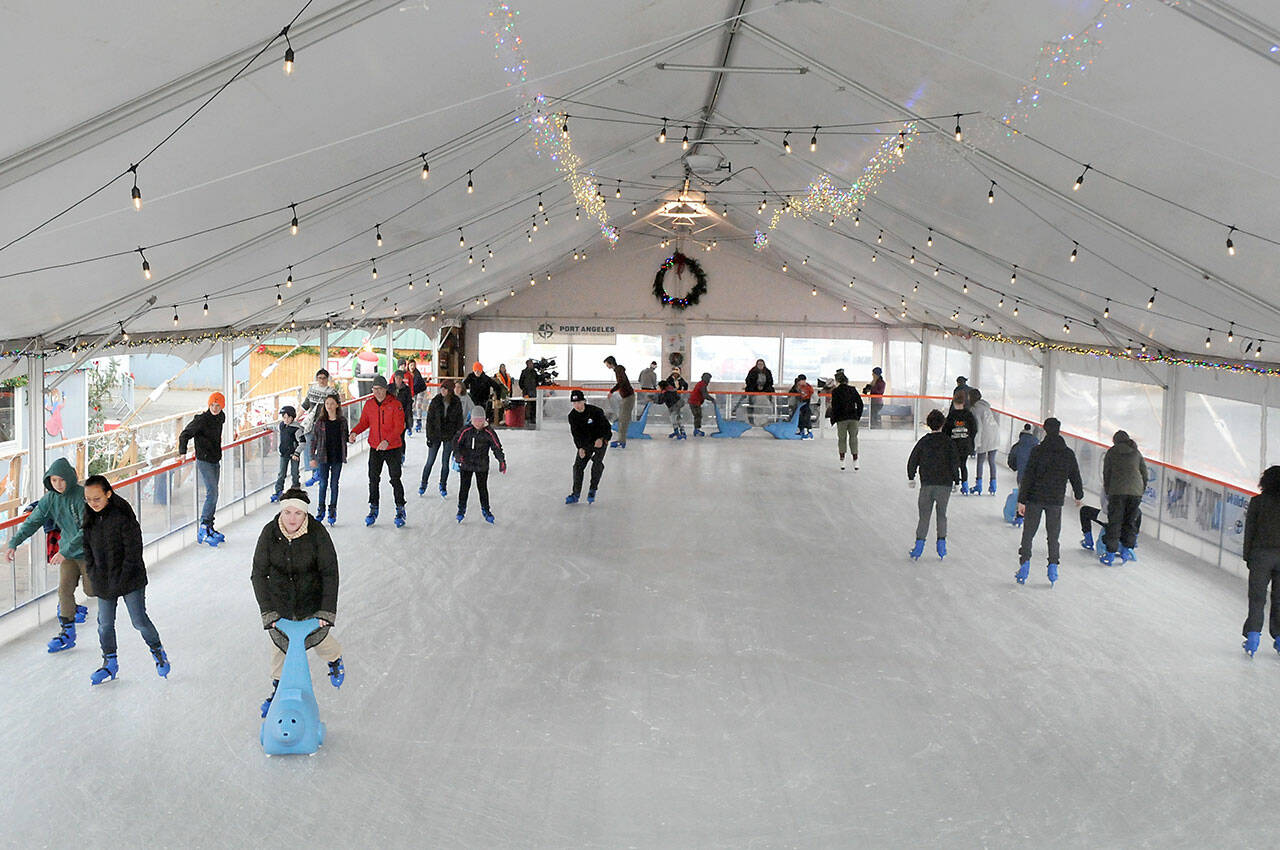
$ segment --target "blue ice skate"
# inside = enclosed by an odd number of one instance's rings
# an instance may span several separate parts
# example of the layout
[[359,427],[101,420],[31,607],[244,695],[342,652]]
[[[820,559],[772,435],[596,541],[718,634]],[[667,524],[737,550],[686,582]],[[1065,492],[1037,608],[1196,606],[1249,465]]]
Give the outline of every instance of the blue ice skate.
[[286,635],[289,640],[281,679],[270,701],[266,717],[260,729],[260,744],[268,755],[314,753],[324,742],[325,727],[319,718],[318,707],[306,658],[305,639],[321,626],[319,620],[311,618],[303,621],[283,619],[277,620],[274,627]]
[[909,557],[913,560],[918,560],[922,555],[925,543],[925,540],[921,539],[917,539],[914,544],[913,548],[909,552]]
[[947,550],[945,538],[939,538],[936,542],[936,550],[939,558],[944,559],[947,554]]
[[1093,551],[1094,549],[1094,540],[1092,531],[1086,531],[1082,540],[1081,545],[1083,549]]
[[73,648],[76,644],[76,633],[74,621],[61,622],[61,629],[58,635],[48,641],[47,648],[47,653],[54,653]]
[[1047,567],[1047,576],[1051,586],[1055,585],[1059,575],[1059,565],[1055,563],[1050,563]]
[[482,515],[485,521],[490,524],[494,524],[495,518],[493,514],[489,511],[482,509]]
[[118,667],[117,656],[114,654],[104,655],[102,667],[95,671],[91,675],[91,685],[98,685],[108,681],[115,680],[118,672]]
[[575,504],[579,502],[579,496],[576,494],[569,494],[565,499],[565,504],[570,505]]
[[997,482],[995,478],[990,479],[988,491],[990,495],[996,495],[997,491]]
[[[87,615],[87,608],[82,605],[76,605],[74,619],[75,623],[82,624],[86,621]],[[56,609],[56,615],[60,620],[62,617],[60,607],[59,605]]]
[[167,654],[161,645],[151,649],[156,666],[157,675],[166,679],[171,670],[171,666],[167,658]]
[[407,517],[406,507],[403,505],[396,507],[396,514],[394,520],[394,524],[397,528],[401,528],[405,526]]
[[1017,583],[1025,585],[1026,581],[1029,576],[1030,565],[1028,560],[1021,562],[1018,570],[1015,574],[1015,579]]
[[960,495],[969,495],[970,489],[967,481],[962,481],[960,485]]
[[1121,558],[1123,562],[1137,561],[1136,555],[1133,550],[1127,547],[1121,546],[1119,552]]
[[596,490],[588,490],[587,501],[589,505],[595,502],[596,496]]
[[1117,554],[1104,550],[1102,554],[1099,557],[1099,562],[1107,566],[1113,566]]
[[325,508],[322,504],[318,509],[315,517],[318,522],[323,522],[325,518],[326,512]]
[[1260,645],[1260,632],[1256,631],[1246,633],[1244,641],[1242,645],[1245,652],[1252,657]]
[[980,496],[982,493],[982,486],[983,480],[980,476],[975,478],[975,483],[970,492],[971,495],[976,495]]
[[379,511],[378,505],[371,505],[370,506],[369,512],[365,519],[366,526],[372,526],[376,521]]
[[328,511],[328,523],[331,528],[336,524],[337,515],[336,510],[336,506],[331,506]]

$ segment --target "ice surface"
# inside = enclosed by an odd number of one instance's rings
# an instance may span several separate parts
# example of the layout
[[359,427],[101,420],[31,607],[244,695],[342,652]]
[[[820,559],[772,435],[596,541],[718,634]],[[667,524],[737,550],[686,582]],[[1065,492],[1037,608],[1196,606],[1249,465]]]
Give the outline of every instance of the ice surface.
[[46,655],[47,628],[0,647],[0,846],[262,847],[275,842],[343,847],[1229,847],[1267,844],[1280,826],[1272,785],[1280,746],[1268,719],[1280,696],[1280,658],[1266,645],[1252,661],[1238,648],[1246,598],[1243,581],[1147,539],[1134,566],[1105,568],[1077,546],[1076,524],[1065,521],[1062,578],[1052,591],[1044,578],[1042,540],[1027,587],[1014,585],[1016,535],[998,516],[1012,476],[1002,480],[1000,497],[952,498],[949,558],[907,561],[916,510],[902,472],[908,444],[863,437],[862,471],[838,471],[833,440],[655,440],[610,453],[598,503],[565,507],[573,451],[566,431],[504,433],[511,473],[491,476],[496,527],[481,522],[474,492],[467,522],[454,522],[455,500],[415,494],[424,448],[419,437],[409,448],[409,526],[395,530],[385,485],[382,520],[366,530],[364,456],[346,469],[336,539],[343,577],[335,633],[345,646],[346,684],[335,692],[311,663],[328,739],[316,757],[263,757],[257,707],[267,693],[269,652],[248,579],[253,545],[270,509],[228,527],[224,546],[191,548],[152,569],[147,603],[174,665],[164,682],[123,610],[119,614],[120,680],[91,689],[87,678],[99,662],[92,611],[75,650]]

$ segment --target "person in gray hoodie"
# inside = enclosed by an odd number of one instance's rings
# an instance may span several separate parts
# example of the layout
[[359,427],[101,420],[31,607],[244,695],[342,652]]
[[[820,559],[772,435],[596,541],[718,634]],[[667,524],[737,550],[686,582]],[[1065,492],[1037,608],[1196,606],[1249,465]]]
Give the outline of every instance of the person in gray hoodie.
[[1105,550],[1100,556],[1100,562],[1111,565],[1117,552],[1125,562],[1137,559],[1132,550],[1136,543],[1141,503],[1148,479],[1147,466],[1135,443],[1125,431],[1119,429],[1113,436],[1113,445],[1105,454],[1103,464],[1103,491],[1106,495],[1106,512],[1108,521],[1103,539]]
[[82,584],[86,596],[94,596],[89,576],[85,568],[82,522],[84,517],[85,497],[75,469],[64,457],[52,461],[44,478],[46,492],[29,515],[14,531],[8,542],[5,555],[7,561],[14,562],[17,547],[43,527],[46,520],[52,520],[61,531],[59,550],[49,562],[59,568],[58,604],[59,634],[48,642],[48,652],[53,653],[74,647],[76,642],[75,621],[77,609],[74,595],[77,584]]

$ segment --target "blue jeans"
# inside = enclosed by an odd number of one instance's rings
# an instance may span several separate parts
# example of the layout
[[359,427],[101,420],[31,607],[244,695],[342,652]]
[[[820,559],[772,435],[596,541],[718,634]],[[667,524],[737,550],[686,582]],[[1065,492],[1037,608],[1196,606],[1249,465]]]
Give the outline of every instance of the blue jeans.
[[291,475],[291,487],[298,488],[301,486],[300,481],[299,468],[300,464],[299,460],[291,456],[285,456],[281,455],[280,460],[278,474],[275,484],[275,491],[278,495],[283,491],[283,487],[287,471]]
[[196,460],[196,465],[200,480],[205,489],[205,496],[201,512],[200,520],[202,524],[211,524],[214,519],[218,498],[218,492],[220,472],[220,463],[216,463]]
[[424,465],[421,478],[420,489],[425,489],[428,485],[431,471],[438,454],[442,452],[439,482],[441,486],[446,486],[451,454],[453,450],[453,443],[449,439],[436,443],[430,444],[428,457]]
[[[122,597],[133,625],[138,630],[152,651],[161,647],[161,641],[158,633],[147,613],[145,605],[145,588],[140,588]],[[97,604],[97,617],[100,645],[104,655],[116,655],[117,649],[115,626],[117,599],[99,598]]]
[[319,487],[317,504],[318,509],[322,509],[326,503],[326,494],[328,494],[330,508],[336,512],[339,490],[339,482],[343,466],[343,463],[320,463],[316,469],[316,473],[319,477],[318,482]]

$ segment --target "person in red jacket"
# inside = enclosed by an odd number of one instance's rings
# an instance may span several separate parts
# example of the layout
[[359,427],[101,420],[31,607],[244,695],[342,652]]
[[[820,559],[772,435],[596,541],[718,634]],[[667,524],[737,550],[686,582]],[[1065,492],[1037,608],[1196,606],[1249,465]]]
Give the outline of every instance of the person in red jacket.
[[712,377],[711,373],[703,372],[699,381],[694,386],[690,394],[688,401],[693,416],[694,430],[694,437],[705,436],[705,432],[701,430],[702,418],[702,404],[708,400],[712,400],[712,396],[709,390],[709,383]]
[[396,506],[395,526],[404,527],[406,517],[405,497],[401,477],[403,439],[405,428],[404,409],[399,400],[388,393],[387,379],[379,375],[372,380],[373,397],[365,402],[359,422],[350,430],[349,442],[354,443],[361,432],[369,430],[369,497],[370,511],[365,520],[367,526],[373,525],[378,515],[380,496],[380,481],[383,465],[387,467]]

